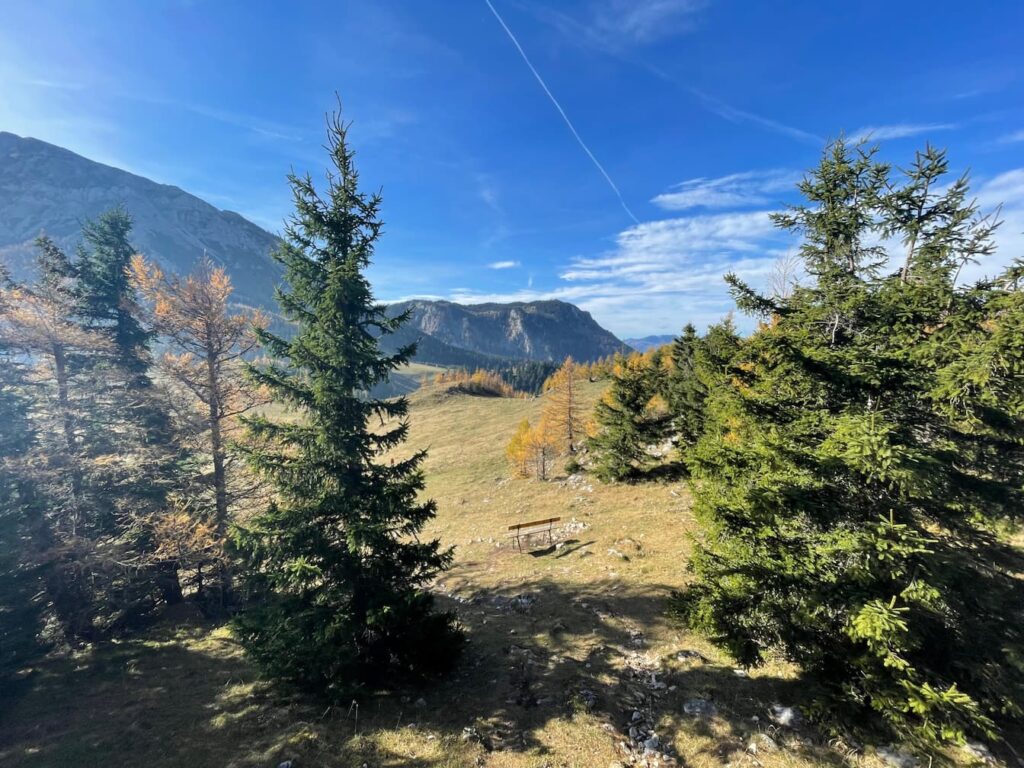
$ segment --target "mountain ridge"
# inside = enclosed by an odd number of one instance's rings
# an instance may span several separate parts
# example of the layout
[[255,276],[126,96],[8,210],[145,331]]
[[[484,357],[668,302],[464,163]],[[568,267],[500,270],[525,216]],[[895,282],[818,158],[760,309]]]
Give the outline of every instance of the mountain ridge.
[[[132,243],[167,270],[185,274],[204,253],[225,268],[234,283],[237,302],[264,308],[275,316],[274,288],[282,280],[282,270],[269,254],[281,240],[234,211],[221,210],[175,185],[159,183],[133,173],[95,161],[48,142],[0,131],[0,260],[10,265],[17,278],[31,273],[35,255],[34,241],[43,231],[69,252],[78,244],[82,222],[122,204],[133,218]],[[624,344],[597,323],[589,313],[569,303],[555,300],[528,302],[470,304],[416,299],[389,305],[391,316],[410,310],[410,324],[382,342],[386,352],[415,341],[420,345],[416,361],[456,367],[501,368],[516,360],[559,363],[569,356],[583,362],[629,350]],[[286,332],[286,322],[277,319],[275,326]]]
[[407,327],[449,346],[493,357],[558,362],[568,357],[584,362],[628,351],[628,347],[594,320],[590,313],[572,304],[558,300],[545,300],[529,302],[462,304],[444,300],[414,299],[390,304],[388,311],[393,317],[408,310],[410,317]]
[[133,218],[132,240],[139,250],[168,269],[185,273],[204,252],[227,269],[233,280],[239,302],[273,308],[273,290],[281,276],[280,267],[269,256],[280,240],[237,212],[219,209],[175,185],[159,183],[142,176],[83,157],[71,150],[37,139],[0,131],[0,255],[20,275],[29,271],[34,255],[33,240],[44,232],[69,251],[77,244],[82,222],[116,206],[124,205]]

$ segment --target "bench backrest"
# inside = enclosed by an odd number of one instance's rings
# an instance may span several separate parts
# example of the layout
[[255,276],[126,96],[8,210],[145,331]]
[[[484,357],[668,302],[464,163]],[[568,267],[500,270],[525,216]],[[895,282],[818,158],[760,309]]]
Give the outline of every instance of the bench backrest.
[[554,523],[560,521],[561,517],[554,517],[552,518],[530,522],[511,525],[508,528],[509,531],[515,531],[520,529],[553,524]]

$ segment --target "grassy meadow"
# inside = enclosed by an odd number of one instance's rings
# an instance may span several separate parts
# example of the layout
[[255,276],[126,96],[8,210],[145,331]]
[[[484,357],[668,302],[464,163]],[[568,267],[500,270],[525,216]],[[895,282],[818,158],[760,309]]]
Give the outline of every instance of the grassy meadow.
[[[710,645],[673,624],[664,613],[667,593],[684,583],[693,522],[687,492],[679,482],[610,486],[556,471],[549,482],[511,479],[503,448],[520,419],[539,416],[540,399],[503,399],[453,394],[430,385],[412,394],[410,449],[427,448],[427,490],[440,507],[430,532],[455,549],[455,566],[435,584],[441,605],[457,613],[470,640],[454,674],[436,687],[379,697],[350,707],[332,707],[261,681],[225,627],[207,624],[198,616],[174,615],[146,636],[51,658],[24,672],[16,690],[5,691],[0,706],[0,763],[7,768],[44,768],[105,766],[256,768],[293,760],[294,768],[321,766],[413,766],[419,768],[605,768],[634,759],[621,748],[634,722],[651,727],[682,766],[742,766],[883,765],[878,757],[818,738],[809,728],[779,729],[768,716],[771,704],[801,705],[808,691],[784,663],[749,671],[736,669]],[[506,534],[508,524],[559,515],[563,526],[553,547],[543,540],[521,554]],[[586,397],[597,398],[602,384],[590,384]]]

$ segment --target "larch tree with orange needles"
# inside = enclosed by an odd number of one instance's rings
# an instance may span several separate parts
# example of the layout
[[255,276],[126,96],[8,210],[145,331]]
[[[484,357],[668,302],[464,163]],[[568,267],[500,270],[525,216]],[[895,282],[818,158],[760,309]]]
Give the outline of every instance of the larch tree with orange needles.
[[528,444],[536,478],[540,480],[547,480],[550,467],[559,450],[560,433],[543,414],[537,426],[530,431],[528,438]]
[[262,402],[258,392],[245,378],[241,364],[244,357],[257,347],[254,328],[266,325],[265,317],[257,311],[233,309],[230,301],[233,289],[228,274],[205,255],[188,276],[167,275],[157,266],[136,254],[131,261],[131,274],[138,293],[145,300],[152,325],[170,347],[159,363],[164,373],[190,395],[196,408],[200,411],[212,467],[211,483],[214,499],[214,532],[219,543],[225,540],[230,512],[228,443],[240,416]]
[[529,477],[530,454],[529,445],[531,431],[531,426],[528,419],[522,419],[506,448],[506,456],[514,472],[517,477]]
[[547,396],[544,412],[545,419],[553,435],[560,447],[570,453],[574,453],[583,434],[584,409],[580,397],[580,386],[585,377],[582,367],[569,357],[563,364],[544,384],[544,391]]

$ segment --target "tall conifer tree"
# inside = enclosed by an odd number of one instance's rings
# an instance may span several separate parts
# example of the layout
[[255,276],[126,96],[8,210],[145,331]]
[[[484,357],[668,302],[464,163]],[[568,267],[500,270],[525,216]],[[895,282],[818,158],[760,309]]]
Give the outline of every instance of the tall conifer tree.
[[381,231],[380,196],[361,192],[345,125],[335,113],[328,123],[328,146],[333,169],[327,175],[327,191],[321,196],[310,177],[290,176],[295,207],[276,257],[284,266],[287,286],[277,297],[283,314],[297,325],[291,339],[259,330],[262,342],[277,363],[251,369],[256,380],[299,413],[297,420],[249,419],[250,429],[260,446],[246,450],[252,465],[273,483],[277,499],[237,534],[237,543],[247,562],[251,606],[236,622],[243,643],[268,673],[338,698],[364,686],[388,685],[398,676],[424,676],[450,663],[461,639],[449,614],[435,612],[426,584],[451,563],[451,551],[418,536],[435,512],[435,502],[421,500],[423,451],[395,461],[383,461],[383,454],[403,443],[408,433],[406,399],[378,400],[367,394],[414,354],[413,344],[385,356],[377,339],[398,329],[407,317],[388,318],[384,306],[375,303],[365,274]]
[[131,243],[132,218],[123,207],[116,207],[83,224],[82,237],[73,266],[79,298],[79,313],[85,324],[108,335],[116,351],[114,362],[125,373],[125,383],[128,389],[146,388],[149,384],[148,374],[151,363],[149,348],[152,334],[143,327],[135,308],[135,289],[130,280],[131,258],[137,252]]
[[696,361],[701,340],[693,325],[688,323],[684,328],[682,334],[674,340],[671,349],[671,365],[666,378],[666,397],[672,417],[673,429],[684,449],[694,444],[702,431],[703,425],[704,400],[706,396],[706,388],[698,377]]
[[602,480],[619,481],[636,477],[644,470],[649,459],[648,448],[664,436],[665,419],[652,413],[649,406],[658,389],[657,372],[649,359],[641,355],[635,355],[617,361],[613,366],[610,385],[594,408],[596,432],[588,441],[595,455],[594,471]]
[[[966,184],[944,185],[942,153],[925,152],[900,183],[867,151],[836,142],[799,187],[807,202],[776,218],[778,225],[803,233],[802,257],[811,281],[786,297],[766,298],[730,277],[739,307],[770,319],[734,352],[708,401],[707,427],[691,455],[696,512],[705,535],[690,564],[697,578],[679,598],[680,611],[748,665],[776,652],[798,663],[822,688],[811,709],[825,723],[883,728],[927,747],[972,736],[993,737],[999,720],[1020,718],[1024,704],[1024,634],[1021,630],[1021,557],[996,536],[1000,521],[1020,517],[1023,467],[1020,346],[1023,318],[1019,266],[997,282],[959,288],[955,283],[961,264],[990,252],[993,225],[965,201]],[[878,233],[905,240],[907,252],[888,276]]]

